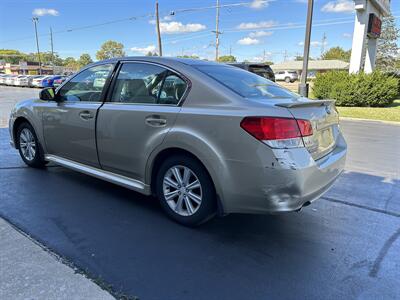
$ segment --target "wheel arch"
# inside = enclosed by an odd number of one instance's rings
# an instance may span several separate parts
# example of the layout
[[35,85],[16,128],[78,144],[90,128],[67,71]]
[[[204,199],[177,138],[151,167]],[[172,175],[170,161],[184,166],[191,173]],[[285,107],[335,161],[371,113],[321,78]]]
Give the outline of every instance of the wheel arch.
[[16,118],[13,124],[12,133],[12,139],[14,142],[15,148],[18,149],[19,149],[19,143],[17,143],[16,137],[17,135],[18,129],[22,123],[27,123],[31,125],[33,127],[32,121],[31,123],[27,118],[23,116],[20,116]]
[[146,178],[150,186],[151,193],[155,196],[155,189],[156,179],[157,173],[162,162],[168,157],[175,155],[183,155],[191,157],[197,161],[203,166],[210,177],[216,193],[218,209],[218,215],[224,215],[223,203],[222,202],[220,189],[218,187],[218,180],[209,165],[197,155],[191,151],[182,147],[177,147],[169,147],[159,150],[156,154],[154,153],[150,162],[149,163],[148,170]]

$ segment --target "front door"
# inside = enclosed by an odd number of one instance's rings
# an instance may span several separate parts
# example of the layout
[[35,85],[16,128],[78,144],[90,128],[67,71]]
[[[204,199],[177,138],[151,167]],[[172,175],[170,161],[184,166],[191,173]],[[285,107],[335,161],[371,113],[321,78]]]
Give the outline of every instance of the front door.
[[177,115],[180,110],[179,103],[187,88],[187,83],[177,74],[161,66],[150,63],[140,62],[127,62],[122,65],[118,74],[113,83],[113,91],[99,110],[97,126],[97,136],[99,159],[103,169],[117,173],[144,182],[146,164],[150,154],[163,140],[175,122]]
[[49,102],[43,110],[43,124],[44,136],[47,153],[63,157],[78,162],[94,166],[99,167],[96,147],[95,130],[97,112],[101,105],[106,81],[111,73],[114,66],[110,63],[89,68],[81,72],[72,78],[58,90],[56,96],[57,102]]

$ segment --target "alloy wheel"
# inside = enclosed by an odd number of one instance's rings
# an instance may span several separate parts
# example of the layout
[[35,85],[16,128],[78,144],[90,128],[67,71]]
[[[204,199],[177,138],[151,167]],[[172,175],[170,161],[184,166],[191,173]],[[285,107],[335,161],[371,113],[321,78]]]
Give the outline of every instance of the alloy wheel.
[[35,158],[36,150],[36,144],[35,139],[33,134],[28,128],[24,128],[21,132],[19,138],[19,144],[21,151],[22,154],[27,161],[31,161]]
[[190,216],[196,213],[200,206],[202,201],[202,186],[197,176],[192,170],[185,166],[177,165],[168,169],[163,178],[163,191],[164,197],[170,208],[176,213],[182,216]]

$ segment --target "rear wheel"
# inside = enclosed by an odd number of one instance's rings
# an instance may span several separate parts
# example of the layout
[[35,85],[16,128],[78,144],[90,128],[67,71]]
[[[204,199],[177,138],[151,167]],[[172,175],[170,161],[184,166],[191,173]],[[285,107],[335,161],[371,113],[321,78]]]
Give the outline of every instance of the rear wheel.
[[193,158],[186,156],[173,156],[165,160],[162,164],[158,172],[156,182],[156,188],[157,196],[164,210],[169,217],[182,224],[188,226],[196,226],[208,220],[214,216],[216,212],[216,196],[213,183],[208,173],[202,164]]
[[29,123],[25,122],[19,126],[17,131],[16,142],[18,143],[18,147],[20,155],[23,160],[28,166],[33,167],[39,168],[45,166],[47,162],[44,160],[44,156],[42,148],[40,144],[33,128]]
[[286,77],[285,80],[286,83],[290,83],[291,81],[292,80],[288,77]]

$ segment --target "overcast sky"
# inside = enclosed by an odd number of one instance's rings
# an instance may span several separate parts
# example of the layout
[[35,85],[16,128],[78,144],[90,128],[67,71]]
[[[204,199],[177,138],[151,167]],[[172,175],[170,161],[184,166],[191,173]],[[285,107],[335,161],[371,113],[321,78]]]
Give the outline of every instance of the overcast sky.
[[[26,52],[36,52],[32,16],[39,16],[38,30],[41,51],[50,51],[49,27],[53,27],[55,51],[62,57],[72,56],[77,57],[83,52],[87,52],[94,58],[96,52],[104,41],[111,39],[124,43],[126,55],[140,55],[156,49],[156,38],[154,20],[154,1],[147,0],[25,0],[0,0],[0,48],[17,49]],[[265,58],[276,62],[291,58],[303,52],[304,27],[307,9],[306,0],[221,0],[220,21],[220,54],[224,55],[230,52],[241,60],[245,59],[255,61]],[[213,59],[215,46],[215,7],[216,0],[159,0],[164,55],[197,55],[204,58]],[[320,56],[324,33],[326,36],[324,48],[340,46],[346,49],[351,49],[352,35],[354,23],[354,0],[315,0],[311,55],[315,57]],[[394,0],[391,7],[394,16],[400,15],[400,0]]]

